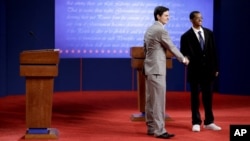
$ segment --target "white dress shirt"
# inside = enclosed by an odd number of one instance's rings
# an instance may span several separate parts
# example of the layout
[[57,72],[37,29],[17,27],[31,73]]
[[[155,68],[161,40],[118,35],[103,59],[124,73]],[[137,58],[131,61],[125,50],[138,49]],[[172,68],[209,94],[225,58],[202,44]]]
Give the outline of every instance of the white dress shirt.
[[193,26],[192,28],[195,33],[198,40],[200,40],[199,37],[199,36],[198,32],[201,31],[201,35],[205,43],[205,38],[203,29],[201,27],[199,30],[194,28]]

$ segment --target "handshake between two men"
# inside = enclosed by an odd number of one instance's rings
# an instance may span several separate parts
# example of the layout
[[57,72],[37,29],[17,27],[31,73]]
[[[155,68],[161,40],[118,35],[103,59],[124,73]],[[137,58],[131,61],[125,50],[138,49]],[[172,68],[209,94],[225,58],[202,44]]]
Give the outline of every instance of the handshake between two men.
[[189,59],[185,56],[182,62],[184,64],[187,66],[189,63]]

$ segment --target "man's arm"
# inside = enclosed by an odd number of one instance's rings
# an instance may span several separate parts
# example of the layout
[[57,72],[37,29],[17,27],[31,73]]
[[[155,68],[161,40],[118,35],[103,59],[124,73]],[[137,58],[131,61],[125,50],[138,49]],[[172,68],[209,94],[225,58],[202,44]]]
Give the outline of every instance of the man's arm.
[[188,58],[183,56],[183,55],[177,48],[173,43],[170,38],[167,32],[168,31],[163,31],[162,34],[162,38],[161,36],[162,41],[162,45],[170,51],[171,51],[172,54],[176,57],[178,61],[184,63],[186,65],[190,64],[189,63],[189,59]]

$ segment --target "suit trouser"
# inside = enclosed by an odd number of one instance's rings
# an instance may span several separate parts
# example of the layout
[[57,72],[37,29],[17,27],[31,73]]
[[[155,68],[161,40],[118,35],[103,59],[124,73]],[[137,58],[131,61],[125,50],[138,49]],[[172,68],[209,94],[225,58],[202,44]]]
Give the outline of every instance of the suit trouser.
[[214,122],[214,116],[212,110],[212,97],[213,99],[212,90],[212,82],[199,82],[201,83],[195,82],[190,82],[191,94],[191,102],[192,120],[192,124],[200,124],[202,123],[200,114],[199,109],[200,104],[199,99],[200,90],[201,90],[202,96],[202,101],[204,109],[205,115],[205,117],[204,124],[207,125]]
[[162,134],[166,132],[165,125],[165,112],[166,88],[166,76],[164,75],[159,75],[154,74],[150,75],[147,75],[146,80],[146,97],[145,95],[146,101],[145,106],[146,122],[148,130],[148,132],[153,133],[157,136]]

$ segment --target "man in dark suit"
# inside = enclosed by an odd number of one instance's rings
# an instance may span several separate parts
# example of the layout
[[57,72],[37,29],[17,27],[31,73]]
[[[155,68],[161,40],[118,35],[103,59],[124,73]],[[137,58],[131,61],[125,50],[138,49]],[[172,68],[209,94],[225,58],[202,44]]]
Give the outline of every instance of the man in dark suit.
[[214,122],[214,117],[212,109],[212,89],[213,81],[218,75],[218,65],[215,45],[213,32],[210,30],[202,26],[202,14],[198,11],[194,11],[190,13],[190,20],[192,23],[192,28],[185,32],[181,37],[180,49],[183,55],[188,57],[190,62],[187,68],[187,79],[190,85],[191,93],[191,100],[192,122],[192,131],[196,132],[200,132],[200,126],[202,122],[199,110],[200,103],[199,100],[199,94],[201,90],[202,96],[202,101],[204,108],[205,113],[204,128],[214,130],[221,130],[221,127],[217,126]]

